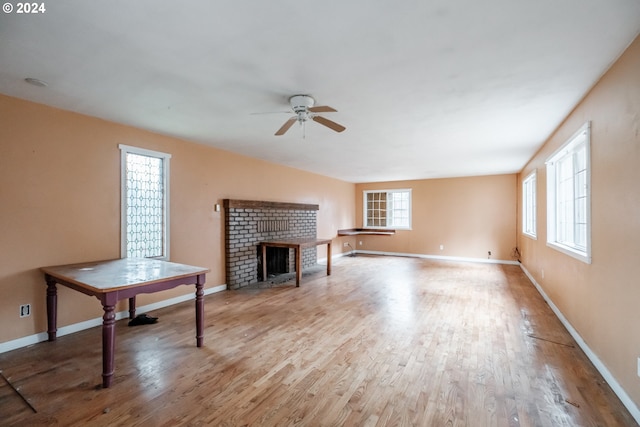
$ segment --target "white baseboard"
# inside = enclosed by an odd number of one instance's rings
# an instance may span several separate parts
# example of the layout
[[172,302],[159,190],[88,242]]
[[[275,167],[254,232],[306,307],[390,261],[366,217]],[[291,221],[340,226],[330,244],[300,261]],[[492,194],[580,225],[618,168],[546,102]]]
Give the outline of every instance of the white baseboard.
[[[336,253],[338,254],[332,253],[332,254],[331,258],[334,259],[350,255],[350,252],[343,252],[341,253]],[[327,257],[323,257],[325,258],[318,258],[317,261],[318,264],[325,264],[326,266]]]
[[418,254],[376,251],[362,250],[356,250],[355,253],[360,254],[381,255],[390,256],[415,257],[420,258],[441,260],[450,261],[477,262],[481,263],[502,264],[519,265],[518,261],[509,260],[489,259],[482,258],[462,257]]
[[[0,344],[0,354],[6,352],[48,340],[48,336],[47,332],[43,332],[9,341]],[[195,299],[191,293],[136,308],[136,313],[140,314]],[[102,325],[102,317],[96,318],[58,328],[57,333],[58,337],[66,335],[94,327]],[[203,294],[207,295],[222,291],[227,289],[227,285],[221,285],[205,289]],[[116,312],[116,320],[121,320],[129,316],[128,310]]]
[[638,424],[640,424],[640,410],[604,364],[598,357],[589,347],[583,339],[558,308],[548,296],[522,263],[521,268],[525,274],[530,280],[558,318],[578,344],[618,397],[629,411]]

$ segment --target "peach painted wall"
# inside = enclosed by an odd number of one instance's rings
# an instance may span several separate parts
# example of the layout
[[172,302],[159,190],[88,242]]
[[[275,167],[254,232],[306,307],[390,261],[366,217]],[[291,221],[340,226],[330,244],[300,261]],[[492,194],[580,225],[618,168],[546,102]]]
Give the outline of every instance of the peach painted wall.
[[[336,238],[334,255],[343,249],[336,235],[338,229],[352,227],[355,220],[354,184],[269,163],[165,136],[0,95],[0,343],[46,331],[45,284],[38,268],[42,266],[117,258],[120,254],[120,152],[118,143],[171,153],[171,261],[210,267],[206,288],[225,284],[223,212],[214,212],[214,205],[227,198],[318,204],[318,237]],[[59,286],[59,327],[103,316],[97,300]],[[138,306],[193,292],[192,287],[182,286],[169,291],[139,297]],[[19,304],[32,303],[32,316],[19,319]],[[325,246],[318,251],[318,258],[326,257]],[[120,303],[118,311],[125,310],[126,304]]]
[[381,189],[412,189],[412,230],[398,230],[394,236],[370,236],[362,235],[357,237],[358,249],[366,250],[398,253],[488,259],[488,251],[492,252],[491,259],[502,260],[513,260],[511,254],[516,245],[516,221],[517,175],[502,175],[373,183],[356,184],[356,222],[360,228],[363,223],[363,191]]
[[[640,350],[640,37],[633,43],[559,127],[521,172],[518,188],[520,193],[521,179],[537,169],[537,241],[526,237],[519,231],[518,238],[523,264],[589,347],[611,373],[638,407],[640,403],[640,379],[637,374]],[[591,122],[592,265],[586,264],[546,246],[546,179],[545,160],[587,121]],[[518,231],[522,228],[519,208]]]

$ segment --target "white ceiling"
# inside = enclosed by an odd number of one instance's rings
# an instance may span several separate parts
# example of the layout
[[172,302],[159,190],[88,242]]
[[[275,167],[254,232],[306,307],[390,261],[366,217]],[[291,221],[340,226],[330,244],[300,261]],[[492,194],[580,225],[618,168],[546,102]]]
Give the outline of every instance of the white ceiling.
[[[350,0],[335,1],[149,0],[44,0],[46,12],[39,14],[0,13],[0,93],[162,133],[351,182],[361,182],[510,173],[518,171],[640,31],[640,0]],[[339,112],[322,114],[348,128],[339,134],[313,121],[306,125],[306,139],[297,125],[280,138],[273,134],[290,117],[285,114],[250,114],[287,110],[289,95],[310,93],[320,105],[330,105]],[[29,85],[23,80],[31,76],[48,82],[46,89]]]

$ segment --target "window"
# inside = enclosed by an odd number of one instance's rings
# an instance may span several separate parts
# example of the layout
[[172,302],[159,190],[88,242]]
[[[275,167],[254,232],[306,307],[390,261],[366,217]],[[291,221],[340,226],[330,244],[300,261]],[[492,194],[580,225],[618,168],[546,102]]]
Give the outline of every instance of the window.
[[169,194],[169,162],[171,155],[124,145],[120,145],[121,153],[121,257],[159,258],[169,259],[169,212],[168,208]]
[[525,178],[522,184],[523,216],[522,220],[523,224],[523,233],[526,235],[535,239],[537,235],[536,231],[536,172],[535,170]]
[[552,247],[587,263],[591,263],[590,206],[590,126],[588,121],[558,150],[547,160],[547,228],[547,244]]
[[390,190],[364,191],[364,210],[364,221],[365,227],[380,228],[410,229],[411,225],[411,189],[404,189],[402,190]]

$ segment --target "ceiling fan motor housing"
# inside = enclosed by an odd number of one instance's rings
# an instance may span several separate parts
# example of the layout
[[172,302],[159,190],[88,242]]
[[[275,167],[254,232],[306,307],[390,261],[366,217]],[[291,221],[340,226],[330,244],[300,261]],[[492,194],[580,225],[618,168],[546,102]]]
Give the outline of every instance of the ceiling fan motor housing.
[[311,96],[305,95],[295,95],[291,97],[290,96],[289,100],[291,107],[296,114],[303,112],[308,112],[308,108],[314,107],[315,101]]

